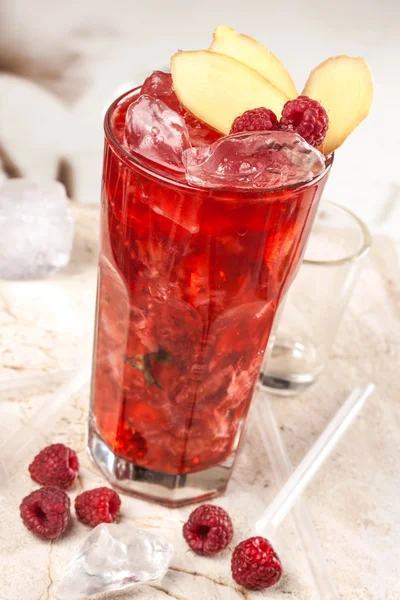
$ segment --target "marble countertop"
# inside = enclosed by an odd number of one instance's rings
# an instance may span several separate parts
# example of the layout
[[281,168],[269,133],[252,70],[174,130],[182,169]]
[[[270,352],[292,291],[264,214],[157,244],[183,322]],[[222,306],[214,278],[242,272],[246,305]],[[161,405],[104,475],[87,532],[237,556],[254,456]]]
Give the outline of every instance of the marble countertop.
[[[384,237],[375,240],[370,259],[348,310],[327,368],[316,385],[301,397],[290,399],[273,398],[273,406],[292,461],[298,463],[352,388],[360,382],[371,380],[376,384],[376,391],[353,426],[305,494],[329,565],[342,600],[398,600],[400,593],[398,570],[400,562],[400,511],[398,497],[400,486],[400,422],[398,368],[400,361],[400,268],[394,244]],[[65,376],[59,373],[76,370],[91,354],[95,296],[99,207],[74,204],[76,231],[72,260],[66,272],[46,281],[0,282],[0,350],[2,367],[0,381],[15,380],[15,386],[1,394],[0,443],[30,417],[51,395]],[[173,542],[176,552],[168,575],[156,586],[143,586],[117,597],[134,600],[251,600],[264,597],[274,600],[312,600],[313,590],[290,518],[283,524],[276,547],[284,565],[285,575],[279,585],[264,593],[248,592],[234,585],[230,575],[230,551],[215,559],[200,558],[187,551],[180,529],[191,509],[170,510],[124,496],[121,523],[148,528]],[[0,489],[0,600],[56,600],[57,585],[69,560],[87,533],[87,528],[74,520],[66,535],[57,542],[47,544],[36,539],[25,529],[18,517],[18,507],[21,499],[35,488],[23,463],[6,489]],[[276,492],[271,470],[256,430],[249,426],[232,481],[226,494],[217,503],[229,510],[235,525],[235,543],[249,536],[254,517]],[[105,482],[87,458],[85,447],[88,395],[86,391],[73,398],[56,423],[41,435],[40,446],[58,441],[72,446],[78,451],[82,468],[79,480],[71,494],[72,498],[83,489],[89,489]]]

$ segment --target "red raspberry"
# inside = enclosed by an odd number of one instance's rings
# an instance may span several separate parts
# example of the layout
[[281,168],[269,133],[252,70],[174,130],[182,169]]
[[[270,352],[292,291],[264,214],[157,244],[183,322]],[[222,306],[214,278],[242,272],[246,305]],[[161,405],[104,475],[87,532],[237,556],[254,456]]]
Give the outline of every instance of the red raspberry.
[[282,573],[282,566],[279,558],[270,543],[264,537],[252,537],[240,543],[233,551],[231,562],[231,567],[233,579],[240,585],[253,590],[261,590],[275,585],[281,577]]
[[317,147],[323,142],[328,129],[329,122],[327,113],[320,103],[305,96],[299,96],[298,98],[289,101],[285,103],[279,125],[280,130],[285,131],[292,131],[300,135],[312,146]]
[[120,513],[121,501],[119,496],[114,490],[104,487],[94,489],[84,492],[77,496],[75,500],[75,510],[79,520],[88,525],[94,527],[101,523],[114,523]]
[[276,115],[272,110],[262,107],[246,111],[235,119],[230,130],[230,134],[242,132],[265,131],[274,130],[278,130],[278,121]]
[[70,512],[70,500],[68,496],[64,491],[57,487],[43,487],[33,492],[24,498],[20,506],[20,512],[21,518],[25,526],[34,534],[38,537],[44,540],[53,540],[61,536],[65,531],[69,522]]
[[49,446],[42,450],[34,459],[29,468],[30,475],[33,480],[42,485],[56,486],[65,489],[71,486],[78,474],[79,468],[79,462],[75,451],[60,443]]
[[206,504],[198,507],[191,513],[188,520],[183,527],[183,535],[190,548],[197,554],[210,556],[223,550],[228,546],[232,539],[233,535],[233,527],[231,519],[225,510],[217,506]]

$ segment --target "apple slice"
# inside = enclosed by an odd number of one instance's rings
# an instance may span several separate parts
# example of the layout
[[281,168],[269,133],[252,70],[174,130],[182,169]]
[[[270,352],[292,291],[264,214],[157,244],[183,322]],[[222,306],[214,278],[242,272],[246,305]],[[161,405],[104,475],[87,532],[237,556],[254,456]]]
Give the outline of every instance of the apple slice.
[[312,71],[308,79],[302,94],[320,102],[327,112],[329,119],[329,125],[322,149],[325,155],[332,153],[335,149],[342,145],[351,132],[368,116],[373,98],[374,87],[373,78],[368,65],[364,59],[343,55],[327,59]]
[[247,110],[260,107],[265,107],[274,111],[279,119],[284,104],[288,99],[285,95],[255,70],[227,55],[205,50],[178,52],[171,59],[171,67],[173,86],[179,100],[186,109],[201,121],[223,134],[228,134],[235,118]]
[[213,36],[213,41],[210,47],[211,51],[228,55],[248,65],[257,71],[285,94],[290,99],[297,97],[298,93],[291,77],[288,71],[275,55],[266,47],[254,39],[244,34],[239,34],[231,28],[226,26],[220,26],[215,29]]

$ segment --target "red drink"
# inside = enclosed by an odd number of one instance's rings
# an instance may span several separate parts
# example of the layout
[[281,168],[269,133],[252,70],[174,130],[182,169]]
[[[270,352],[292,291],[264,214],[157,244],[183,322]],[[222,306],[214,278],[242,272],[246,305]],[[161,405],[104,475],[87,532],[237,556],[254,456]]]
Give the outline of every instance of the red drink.
[[137,96],[132,92],[113,104],[107,115],[102,204],[102,228],[91,424],[89,445],[92,453],[106,475],[113,483],[144,497],[175,505],[213,496],[226,488],[276,311],[299,267],[329,168],[311,182],[273,191],[205,189],[186,184],[183,175],[131,155],[122,147],[126,108]]

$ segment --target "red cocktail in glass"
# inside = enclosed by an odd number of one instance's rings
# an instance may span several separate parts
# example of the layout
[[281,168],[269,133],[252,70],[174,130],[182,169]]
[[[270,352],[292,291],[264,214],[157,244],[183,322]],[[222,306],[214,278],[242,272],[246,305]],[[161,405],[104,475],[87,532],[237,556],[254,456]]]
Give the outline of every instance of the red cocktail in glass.
[[101,240],[96,335],[89,447],[95,460],[112,483],[140,496],[174,506],[214,496],[225,489],[230,476],[243,427],[276,311],[299,267],[330,165],[318,177],[306,183],[276,190],[207,189],[187,184],[183,175],[131,154],[124,147],[124,126],[126,109],[139,93],[133,91],[116,101],[109,110],[105,122],[106,137],[103,180]]

